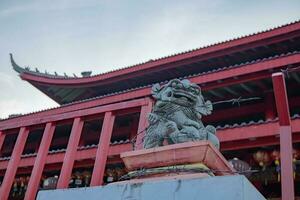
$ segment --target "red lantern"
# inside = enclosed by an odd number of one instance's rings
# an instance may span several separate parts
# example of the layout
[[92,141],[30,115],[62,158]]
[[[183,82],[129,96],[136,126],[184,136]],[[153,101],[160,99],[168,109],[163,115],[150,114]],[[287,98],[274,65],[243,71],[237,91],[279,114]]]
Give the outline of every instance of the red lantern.
[[274,160],[279,160],[280,158],[280,152],[277,150],[273,150],[271,153],[271,158]]
[[254,160],[263,168],[263,171],[266,167],[266,166],[270,164],[271,160],[269,155],[268,152],[259,150],[260,151],[255,152],[253,155]]

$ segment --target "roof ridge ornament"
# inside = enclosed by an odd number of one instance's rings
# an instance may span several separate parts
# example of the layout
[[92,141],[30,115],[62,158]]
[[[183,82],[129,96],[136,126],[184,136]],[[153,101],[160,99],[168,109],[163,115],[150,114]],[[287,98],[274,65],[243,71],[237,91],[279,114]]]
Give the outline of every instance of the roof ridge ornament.
[[92,73],[92,71],[85,71],[81,72],[82,77],[90,77]]

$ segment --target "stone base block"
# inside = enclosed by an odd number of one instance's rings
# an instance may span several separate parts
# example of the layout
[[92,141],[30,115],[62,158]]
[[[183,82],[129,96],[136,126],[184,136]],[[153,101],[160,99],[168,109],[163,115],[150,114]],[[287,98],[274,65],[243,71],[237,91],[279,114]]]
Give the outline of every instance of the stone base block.
[[101,199],[110,200],[172,200],[196,200],[200,199],[211,200],[266,200],[244,176],[236,175],[232,176],[220,176],[204,178],[191,177],[184,179],[177,178],[164,180],[165,179],[142,182],[123,182],[111,184],[104,186],[84,188],[57,190],[40,191],[37,196],[37,200],[82,200],[86,199],[91,200],[97,200]]

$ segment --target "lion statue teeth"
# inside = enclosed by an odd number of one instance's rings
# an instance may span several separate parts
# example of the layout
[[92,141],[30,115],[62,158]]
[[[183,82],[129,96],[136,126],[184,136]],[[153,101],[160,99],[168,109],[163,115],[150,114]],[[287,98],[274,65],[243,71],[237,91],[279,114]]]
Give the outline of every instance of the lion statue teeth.
[[153,85],[152,90],[152,95],[156,101],[156,102],[152,111],[148,117],[149,126],[147,129],[146,135],[144,139],[144,148],[151,148],[161,146],[163,146],[164,140],[169,144],[181,143],[191,141],[208,140],[219,149],[220,144],[218,139],[215,134],[216,132],[216,128],[210,125],[204,126],[201,120],[202,116],[210,115],[213,109],[211,101],[205,101],[203,96],[202,96],[200,87],[196,84],[192,83],[188,80],[181,80],[175,79],[170,81],[162,87],[158,84]]

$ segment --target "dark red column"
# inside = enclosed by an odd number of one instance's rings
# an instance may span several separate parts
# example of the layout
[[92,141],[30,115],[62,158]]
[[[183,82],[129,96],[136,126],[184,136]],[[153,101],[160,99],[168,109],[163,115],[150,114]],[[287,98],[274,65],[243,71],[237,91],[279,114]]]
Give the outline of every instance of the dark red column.
[[95,186],[102,185],[103,183],[103,178],[109,150],[110,142],[112,134],[114,122],[115,117],[112,112],[106,112],[105,115],[103,123],[100,137],[96,154],[96,157],[94,166],[91,181],[91,186]]
[[40,181],[43,171],[46,161],[49,149],[53,136],[55,129],[55,125],[52,123],[47,123],[44,131],[37,155],[30,178],[24,200],[31,200],[35,199],[37,191],[38,191]]
[[280,131],[279,129],[280,139],[280,146],[281,168],[281,175],[282,179],[281,180],[282,200],[294,200],[294,189],[293,172],[293,168],[292,161],[293,163],[292,153],[293,155],[292,138],[291,123],[289,109],[287,93],[286,88],[285,81],[283,73],[274,73],[272,76],[273,86],[276,104],[277,111],[279,119]]
[[11,157],[8,164],[7,169],[4,176],[3,182],[1,186],[0,193],[0,199],[3,200],[7,200],[9,196],[9,195],[17,170],[21,157],[29,132],[29,131],[26,127],[22,127],[19,132]]
[[58,189],[68,188],[69,183],[71,176],[74,163],[77,150],[84,122],[79,118],[75,118],[73,124],[69,140],[62,167],[58,181],[57,186]]
[[144,104],[141,108],[140,117],[138,128],[138,132],[137,135],[135,148],[138,149],[142,149],[143,147],[143,138],[144,138],[146,133],[146,129],[148,126],[148,115],[152,110],[153,105],[153,101],[149,98],[147,98],[148,103],[145,106]]

